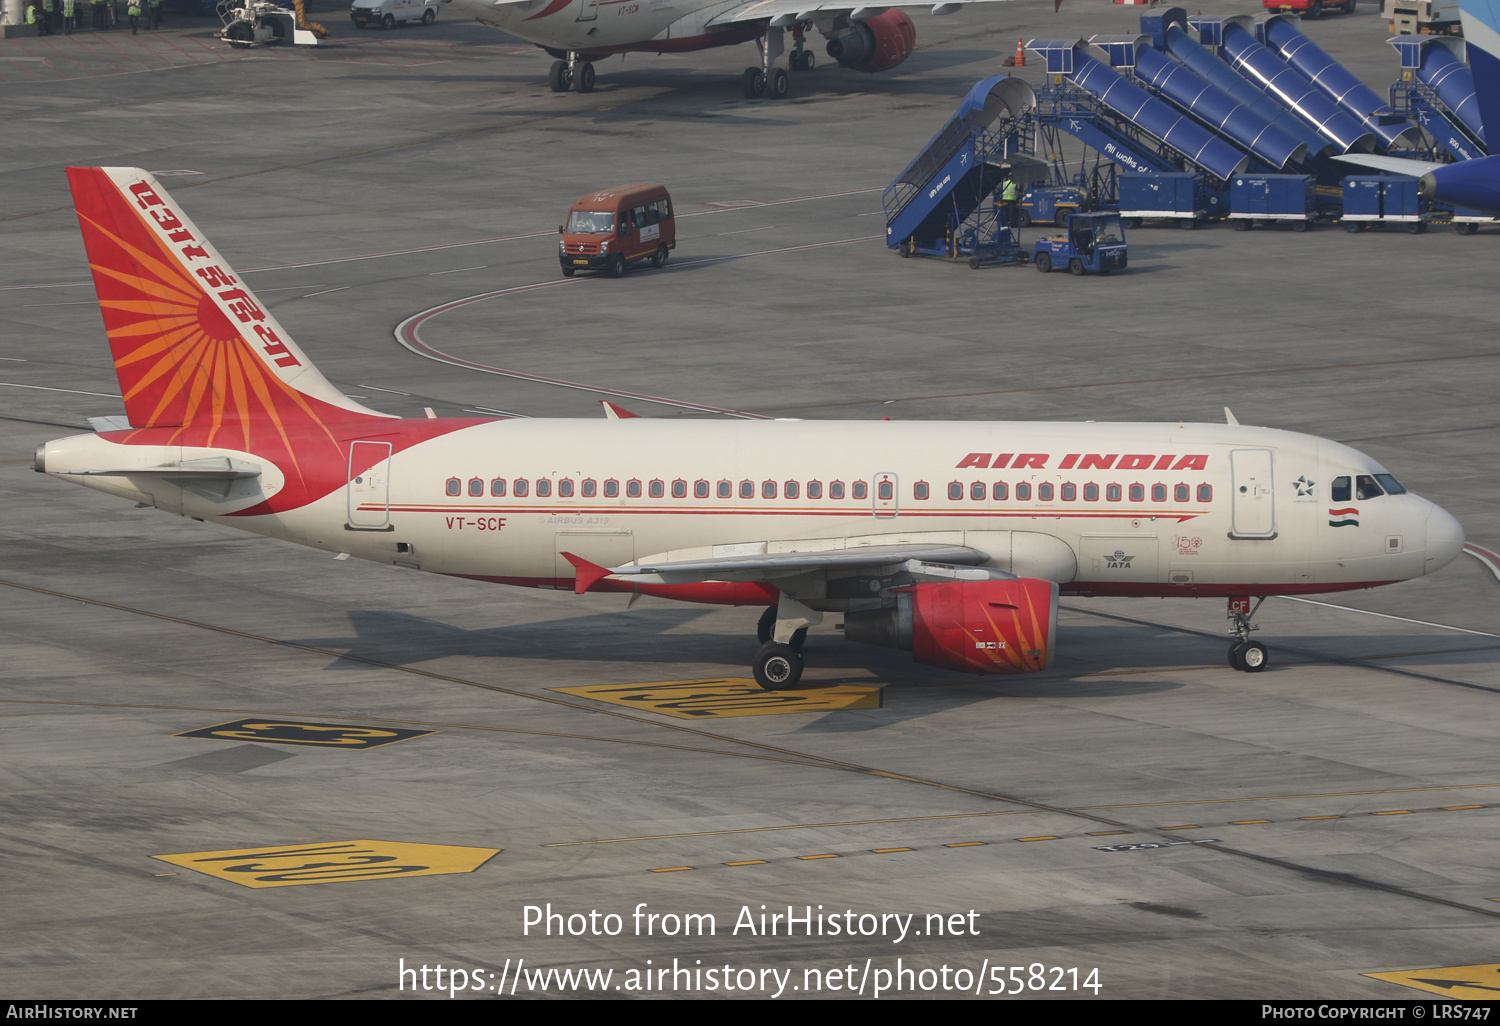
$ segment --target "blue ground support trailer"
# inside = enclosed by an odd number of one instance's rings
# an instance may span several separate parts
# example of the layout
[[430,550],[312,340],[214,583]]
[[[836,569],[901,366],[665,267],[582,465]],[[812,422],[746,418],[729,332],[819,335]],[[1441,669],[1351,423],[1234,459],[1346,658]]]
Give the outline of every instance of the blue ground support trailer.
[[1230,180],[1230,201],[1229,220],[1234,230],[1247,230],[1257,223],[1289,223],[1295,231],[1305,231],[1310,223],[1321,220],[1314,177],[1310,175],[1258,175],[1242,174]]
[[972,267],[1026,259],[1012,225],[1003,222],[1015,211],[994,203],[995,191],[1008,179],[1024,184],[1047,178],[1047,166],[1031,157],[1031,113],[1036,99],[1029,85],[1017,78],[994,76],[975,84],[952,117],[883,193],[887,245],[904,257],[919,254],[968,259]]
[[1035,242],[1031,260],[1037,270],[1045,274],[1056,268],[1066,267],[1074,276],[1089,273],[1107,274],[1114,270],[1124,270],[1128,265],[1127,248],[1122,221],[1113,211],[1098,213],[1069,215],[1066,232],[1039,239]]
[[1095,207],[1094,197],[1090,189],[1077,185],[1035,186],[1026,191],[1020,200],[1020,227],[1044,223],[1064,225],[1068,216],[1074,213],[1091,212]]
[[1343,182],[1343,214],[1341,220],[1349,232],[1362,232],[1372,224],[1387,223],[1403,224],[1412,233],[1424,232],[1432,216],[1431,202],[1420,196],[1418,179],[1406,176],[1357,175],[1344,177]]
[[1119,213],[1128,228],[1139,227],[1144,219],[1161,219],[1175,221],[1184,229],[1191,229],[1220,214],[1220,196],[1207,191],[1203,175],[1194,173],[1140,174],[1127,173],[1118,177]]

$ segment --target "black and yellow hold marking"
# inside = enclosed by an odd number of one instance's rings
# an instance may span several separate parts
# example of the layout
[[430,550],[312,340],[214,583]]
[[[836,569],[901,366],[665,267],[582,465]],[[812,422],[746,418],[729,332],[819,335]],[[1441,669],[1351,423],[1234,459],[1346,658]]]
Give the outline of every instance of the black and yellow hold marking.
[[474,871],[502,850],[498,849],[371,840],[344,841],[158,855],[152,857],[188,869],[253,888],[261,888],[404,877],[465,873]]
[[172,736],[205,739],[353,749],[366,749],[385,745],[438,732],[432,730],[307,722],[259,717],[249,717],[213,726],[180,733]]
[[685,719],[698,719],[800,713],[818,713],[836,710],[880,708],[881,689],[843,685],[783,691],[766,691],[750,678],[711,678],[695,680],[655,682],[621,685],[599,685],[549,689],[562,693]]
[[1483,964],[1479,965],[1453,966],[1391,972],[1365,973],[1365,976],[1453,998],[1475,1000],[1494,1000],[1500,997],[1500,964]]

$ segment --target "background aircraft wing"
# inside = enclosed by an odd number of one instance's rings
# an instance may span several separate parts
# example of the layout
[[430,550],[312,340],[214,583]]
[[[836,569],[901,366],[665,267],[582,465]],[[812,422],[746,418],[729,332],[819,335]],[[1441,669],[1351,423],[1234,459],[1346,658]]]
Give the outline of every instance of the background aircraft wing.
[[[708,21],[707,27],[711,28],[746,22],[787,18],[787,22],[809,20],[804,16],[818,12],[847,13],[859,10],[864,5],[852,4],[847,1],[818,3],[814,0],[750,0],[730,8]],[[1006,0],[951,0],[935,3],[931,0],[892,0],[871,5],[867,8],[875,13],[893,7],[910,9],[929,7],[936,13],[951,13],[956,7],[974,3],[1006,2]]]

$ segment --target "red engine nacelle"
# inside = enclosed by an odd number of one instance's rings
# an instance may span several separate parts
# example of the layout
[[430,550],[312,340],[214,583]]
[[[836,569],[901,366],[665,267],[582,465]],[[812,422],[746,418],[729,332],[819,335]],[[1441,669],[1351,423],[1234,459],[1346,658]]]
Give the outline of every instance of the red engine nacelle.
[[1058,585],[1030,577],[1011,580],[920,584],[898,593],[897,609],[850,612],[845,615],[845,640],[883,645],[911,651],[916,662],[967,672],[1001,674],[1034,672],[1051,666],[1058,605]]
[[916,34],[913,22],[900,8],[891,8],[878,15],[851,23],[845,33],[829,40],[825,51],[843,67],[864,72],[878,72],[888,70],[901,64],[912,54],[915,44]]

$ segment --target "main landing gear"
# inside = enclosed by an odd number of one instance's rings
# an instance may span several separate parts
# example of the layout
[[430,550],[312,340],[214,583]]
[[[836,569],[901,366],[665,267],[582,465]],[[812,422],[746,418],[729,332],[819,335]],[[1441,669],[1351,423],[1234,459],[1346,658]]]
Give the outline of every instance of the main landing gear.
[[800,651],[807,634],[807,628],[821,621],[822,613],[810,609],[784,595],[778,605],[768,607],[760,618],[757,627],[757,635],[762,644],[753,664],[752,671],[756,681],[765,691],[795,688],[803,671],[803,661]]
[[[788,70],[774,67],[774,63],[783,51],[785,30],[781,27],[767,28],[765,38],[756,40],[762,56],[762,66],[746,68],[742,76],[742,88],[745,99],[754,99],[764,96],[770,99],[783,99],[789,95],[790,81]],[[804,49],[804,34],[800,24],[793,27],[794,48],[787,57],[790,70],[811,70],[815,65],[815,58],[812,52]]]
[[1260,672],[1269,662],[1268,649],[1261,643],[1249,640],[1250,633],[1260,628],[1250,620],[1265,600],[1263,596],[1258,598],[1252,608],[1250,597],[1233,597],[1229,599],[1227,616],[1233,622],[1229,632],[1235,639],[1228,650],[1228,662],[1233,669],[1249,672]]
[[595,85],[596,75],[593,63],[581,59],[576,51],[569,51],[565,60],[559,59],[552,64],[549,73],[549,85],[552,92],[563,92],[573,89],[580,93],[590,93]]

